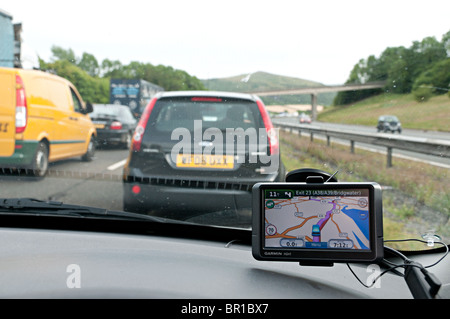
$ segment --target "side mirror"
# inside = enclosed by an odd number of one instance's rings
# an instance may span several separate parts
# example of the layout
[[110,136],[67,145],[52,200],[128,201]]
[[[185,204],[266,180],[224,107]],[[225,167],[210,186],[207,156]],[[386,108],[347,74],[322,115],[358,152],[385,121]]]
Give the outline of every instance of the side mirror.
[[86,105],[86,107],[83,113],[88,114],[88,113],[92,113],[93,111],[93,105],[89,102],[87,102]]

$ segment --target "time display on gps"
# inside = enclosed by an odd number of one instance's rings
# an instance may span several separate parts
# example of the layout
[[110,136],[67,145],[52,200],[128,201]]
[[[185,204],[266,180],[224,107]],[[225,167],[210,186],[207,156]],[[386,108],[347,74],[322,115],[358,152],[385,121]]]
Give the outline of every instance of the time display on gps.
[[368,188],[354,189],[292,189],[268,188],[263,190],[264,220],[264,247],[282,249],[332,249],[340,250],[344,249],[361,250],[371,250],[370,238],[369,193]]

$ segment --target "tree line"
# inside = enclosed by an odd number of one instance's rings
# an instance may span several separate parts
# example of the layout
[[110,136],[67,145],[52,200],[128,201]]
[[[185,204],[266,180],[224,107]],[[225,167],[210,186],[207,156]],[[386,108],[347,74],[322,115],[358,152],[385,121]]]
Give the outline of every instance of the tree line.
[[72,49],[65,49],[58,46],[51,47],[52,56],[48,62],[40,59],[40,69],[50,71],[72,82],[77,88],[83,99],[88,102],[104,104],[109,103],[109,82],[111,78],[130,79],[141,79],[152,83],[162,87],[167,91],[184,90],[205,90],[205,87],[199,79],[182,70],[178,70],[168,66],[159,65],[155,66],[149,63],[133,62],[124,65],[119,60],[104,59],[100,64],[93,54],[84,52],[81,57],[77,57]]
[[442,40],[438,41],[435,37],[427,37],[420,41],[414,41],[409,48],[403,47],[387,47],[378,58],[372,55],[365,59],[361,59],[353,68],[347,81],[346,84],[360,84],[378,81],[385,81],[386,85],[381,89],[341,92],[335,97],[334,105],[343,105],[352,103],[380,93],[387,92],[402,94],[413,93],[414,97],[419,101],[425,101],[434,95],[445,94],[450,94],[450,31],[442,36]]

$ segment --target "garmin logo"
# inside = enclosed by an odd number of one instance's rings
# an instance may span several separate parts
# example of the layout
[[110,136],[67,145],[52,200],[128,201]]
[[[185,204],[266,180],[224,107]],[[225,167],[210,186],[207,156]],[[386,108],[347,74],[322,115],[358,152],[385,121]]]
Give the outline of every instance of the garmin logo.
[[264,255],[271,256],[282,256],[282,252],[264,252]]

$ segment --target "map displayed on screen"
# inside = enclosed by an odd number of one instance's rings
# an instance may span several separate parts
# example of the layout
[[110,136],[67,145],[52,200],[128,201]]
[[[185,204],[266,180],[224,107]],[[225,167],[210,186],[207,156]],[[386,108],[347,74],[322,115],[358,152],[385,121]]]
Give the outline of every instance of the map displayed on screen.
[[353,249],[370,250],[370,240],[369,231],[370,227],[369,208],[369,194],[367,189],[311,190],[293,190],[289,189],[283,190],[274,190],[266,189],[264,192],[265,248],[314,249]]

